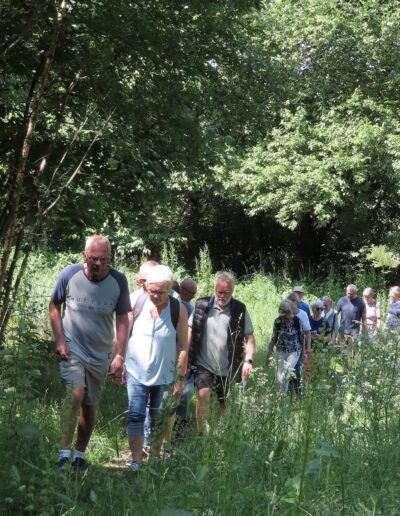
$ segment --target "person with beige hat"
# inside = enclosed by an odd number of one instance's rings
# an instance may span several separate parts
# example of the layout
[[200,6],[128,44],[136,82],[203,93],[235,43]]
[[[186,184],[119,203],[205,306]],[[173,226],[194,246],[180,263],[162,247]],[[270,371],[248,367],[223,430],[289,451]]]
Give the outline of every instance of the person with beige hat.
[[308,304],[303,299],[305,291],[303,286],[296,286],[292,288],[293,292],[297,293],[300,299],[299,308],[307,313],[308,317],[310,317],[310,308]]

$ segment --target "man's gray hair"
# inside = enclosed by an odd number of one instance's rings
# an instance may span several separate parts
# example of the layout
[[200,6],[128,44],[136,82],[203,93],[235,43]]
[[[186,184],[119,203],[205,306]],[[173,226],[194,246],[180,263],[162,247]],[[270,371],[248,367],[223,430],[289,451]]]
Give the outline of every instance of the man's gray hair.
[[146,284],[157,283],[172,283],[173,274],[171,270],[168,266],[162,265],[157,265],[150,268],[147,275],[147,279]]
[[356,285],[354,284],[350,284],[346,287],[346,291],[348,289],[355,291],[353,292],[357,292],[357,290],[358,290]]
[[87,251],[93,242],[95,242],[101,245],[103,245],[107,246],[109,252],[111,255],[111,245],[109,240],[106,236],[98,234],[90,236],[86,239],[85,248],[85,252]]
[[300,299],[299,295],[295,292],[291,292],[286,299],[290,301],[299,303]]
[[333,303],[332,299],[328,296],[324,296],[322,299],[322,303],[329,303],[331,306]]
[[236,281],[235,277],[231,272],[225,271],[220,271],[216,273],[215,277],[214,286],[216,285],[217,281],[222,280],[230,283],[233,289],[235,285]]
[[287,315],[293,313],[293,302],[288,299],[286,299],[281,302],[278,310],[280,315]]

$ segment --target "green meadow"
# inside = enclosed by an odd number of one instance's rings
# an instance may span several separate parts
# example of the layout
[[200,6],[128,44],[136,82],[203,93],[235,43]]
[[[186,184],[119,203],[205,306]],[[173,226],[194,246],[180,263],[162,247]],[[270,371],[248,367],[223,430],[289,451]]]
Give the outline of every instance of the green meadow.
[[[19,294],[18,305],[2,344],[0,374],[0,430],[1,458],[0,505],[2,514],[79,515],[128,515],[197,516],[297,514],[324,515],[330,514],[387,515],[400,513],[400,392],[399,388],[400,338],[383,334],[374,345],[364,342],[360,349],[349,349],[344,353],[334,347],[315,356],[316,372],[306,384],[302,399],[282,395],[275,384],[274,367],[265,368],[266,349],[279,302],[290,289],[293,280],[284,273],[271,275],[255,273],[239,279],[235,295],[246,303],[255,327],[257,348],[254,373],[242,393],[237,385],[231,391],[226,412],[220,423],[212,423],[206,435],[198,436],[192,426],[183,438],[174,438],[171,455],[158,461],[150,460],[140,474],[128,472],[125,463],[128,455],[125,428],[127,401],[125,387],[107,384],[100,406],[98,421],[87,455],[91,468],[84,474],[61,472],[55,467],[60,433],[58,416],[64,393],[59,377],[47,313],[49,296],[57,274],[63,266],[80,259],[78,255],[47,256],[38,254],[33,257]],[[346,278],[337,281],[331,271],[325,278],[300,278],[306,288],[308,301],[327,293],[336,300],[342,293]],[[206,259],[199,261],[196,273],[201,295],[209,293],[212,282],[211,268]],[[360,288],[377,285],[377,278],[358,277]],[[132,289],[134,282],[134,272],[126,270]],[[379,294],[381,300],[386,301],[383,287]]]

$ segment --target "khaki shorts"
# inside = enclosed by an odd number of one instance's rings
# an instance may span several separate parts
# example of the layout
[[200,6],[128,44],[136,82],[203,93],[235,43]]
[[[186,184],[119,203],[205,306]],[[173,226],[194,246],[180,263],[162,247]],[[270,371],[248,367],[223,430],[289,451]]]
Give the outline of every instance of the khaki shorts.
[[62,360],[59,364],[61,377],[65,386],[68,391],[81,387],[85,387],[85,393],[83,403],[87,405],[97,406],[98,402],[107,377],[110,361],[106,361],[100,364],[89,364],[83,361],[76,355],[70,354],[68,360]]

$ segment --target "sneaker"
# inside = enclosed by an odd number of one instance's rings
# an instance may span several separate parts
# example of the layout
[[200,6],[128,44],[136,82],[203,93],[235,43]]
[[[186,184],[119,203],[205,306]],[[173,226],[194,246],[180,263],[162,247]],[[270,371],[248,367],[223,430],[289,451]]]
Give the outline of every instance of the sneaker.
[[89,468],[88,467],[85,459],[78,457],[77,457],[73,460],[72,464],[72,468],[76,471],[84,472],[85,471]]
[[68,466],[69,468],[70,461],[68,457],[61,457],[58,462],[57,465],[58,469],[61,470],[65,470]]
[[143,468],[143,464],[141,463],[142,462],[132,461],[130,465],[128,467],[129,470],[134,472],[138,472]]

